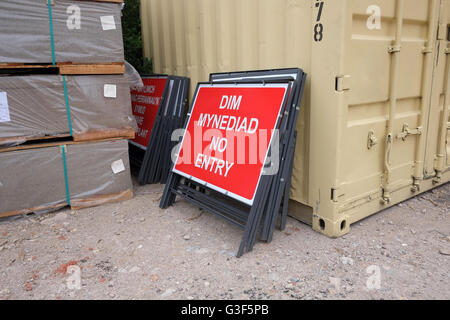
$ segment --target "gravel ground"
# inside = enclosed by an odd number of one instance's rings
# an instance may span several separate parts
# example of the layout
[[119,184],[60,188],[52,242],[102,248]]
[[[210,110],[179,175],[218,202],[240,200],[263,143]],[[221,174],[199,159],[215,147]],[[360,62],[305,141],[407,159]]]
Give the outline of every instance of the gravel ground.
[[182,200],[178,200],[174,207],[164,210],[158,208],[163,186],[136,186],[134,200],[76,211],[62,210],[52,213],[0,219],[0,299],[450,299],[450,183],[439,188],[391,208],[353,225],[349,234],[339,239],[329,239],[294,219],[289,219],[287,229],[283,232],[276,230],[271,244],[257,243],[253,251],[238,259],[234,255],[241,239],[241,230],[213,216]]

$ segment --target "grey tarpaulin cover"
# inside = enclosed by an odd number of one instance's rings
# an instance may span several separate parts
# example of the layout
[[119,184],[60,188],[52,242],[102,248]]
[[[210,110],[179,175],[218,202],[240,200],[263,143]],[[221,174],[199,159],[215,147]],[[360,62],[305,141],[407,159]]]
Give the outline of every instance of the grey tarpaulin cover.
[[144,84],[141,77],[139,73],[131,64],[126,61],[125,62],[125,75],[127,78],[129,82],[131,88],[137,88],[142,87],[145,85]]
[[[64,165],[61,146],[49,147],[6,152],[0,152],[0,215],[11,214],[17,214],[50,208],[61,207],[67,205]],[[72,207],[87,207],[115,201],[128,199],[132,197],[132,184],[130,175],[128,155],[128,140],[110,141],[67,145],[66,160],[68,186],[70,197],[70,203]]]
[[[16,76],[0,77],[0,94],[3,94],[2,114],[4,118],[0,118],[0,145],[2,145],[2,138],[19,137],[34,137],[49,136],[69,133],[69,124],[66,105],[63,81],[63,77],[59,75],[34,75],[30,76]],[[73,134],[81,134],[97,130],[118,129],[129,129],[134,130],[135,121],[132,115],[129,83],[127,78],[122,75],[85,75],[81,76],[66,76],[67,92]],[[19,138],[14,140],[20,142]]]
[[[124,58],[121,22],[121,5],[117,3],[86,1],[52,0],[53,4],[51,8],[54,39],[54,47],[56,62],[95,63],[124,62]],[[47,0],[0,0],[0,63],[52,63],[52,45],[51,41],[49,12]]]

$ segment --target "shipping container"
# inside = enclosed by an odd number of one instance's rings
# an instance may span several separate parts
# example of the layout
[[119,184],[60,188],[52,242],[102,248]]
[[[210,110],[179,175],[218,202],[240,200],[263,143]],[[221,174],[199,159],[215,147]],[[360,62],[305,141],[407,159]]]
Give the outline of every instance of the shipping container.
[[313,229],[331,237],[338,237],[348,232],[352,223],[446,182],[450,181],[449,62],[449,38],[450,0],[189,0],[141,0],[141,14],[145,56],[153,59],[154,72],[190,77],[193,83],[208,80],[209,73],[291,67],[302,67],[309,75],[297,128],[298,133],[291,193],[290,215],[311,224]]

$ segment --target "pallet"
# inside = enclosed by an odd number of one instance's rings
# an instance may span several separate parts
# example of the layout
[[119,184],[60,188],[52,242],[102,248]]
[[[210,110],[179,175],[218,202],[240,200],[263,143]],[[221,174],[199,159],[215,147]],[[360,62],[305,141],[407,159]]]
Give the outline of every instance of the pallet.
[[[26,149],[35,148],[39,148],[55,146],[63,144],[73,144],[102,141],[126,139],[135,139],[135,130],[131,127],[125,127],[127,128],[117,129],[93,130],[78,134],[74,134],[72,138],[69,134],[64,134],[49,136],[29,136],[0,138],[0,152],[6,152]],[[14,146],[8,147],[7,144],[14,144]],[[3,149],[2,145],[7,145]],[[70,141],[66,138],[72,139]]]
[[61,75],[86,75],[125,74],[125,66],[123,62],[104,63],[96,64],[87,64],[66,62],[62,63],[60,62],[55,65],[48,63],[41,64],[23,63],[0,63],[0,74],[39,71],[54,71]]
[[[77,0],[80,1],[96,2],[100,2],[115,3],[119,3],[119,4],[123,3],[124,0]],[[52,5],[54,0],[51,0],[52,3]]]
[[53,135],[39,136],[40,135],[32,136],[17,136],[4,138],[0,138],[0,149],[3,149],[1,145],[6,145],[11,144],[16,145],[21,144],[26,142],[39,141],[45,141],[54,139],[67,138],[71,137],[70,134],[55,134],[57,135]]
[[135,129],[132,127],[125,127],[127,128],[116,129],[96,130],[92,130],[82,133],[73,135],[73,140],[76,142],[80,142],[93,141],[114,138],[131,139],[135,139]]
[[94,207],[109,203],[113,203],[118,202],[129,200],[133,198],[133,192],[131,189],[118,193],[114,194],[102,195],[96,195],[88,197],[81,199],[77,199],[71,200],[71,210],[77,210]]
[[[104,195],[95,195],[81,199],[77,199],[71,200],[71,206],[70,206],[72,210],[78,210],[103,205],[109,203],[113,203],[133,199],[133,190],[127,190],[119,193]],[[63,208],[67,206],[67,202],[62,202],[64,203],[49,205],[44,205],[32,208],[2,213],[0,213],[0,218],[4,218],[14,216],[28,214],[34,212],[48,210],[53,209],[55,210]]]
[[89,1],[100,2],[105,2],[116,3],[120,3],[120,4],[124,1],[122,0],[91,0]]

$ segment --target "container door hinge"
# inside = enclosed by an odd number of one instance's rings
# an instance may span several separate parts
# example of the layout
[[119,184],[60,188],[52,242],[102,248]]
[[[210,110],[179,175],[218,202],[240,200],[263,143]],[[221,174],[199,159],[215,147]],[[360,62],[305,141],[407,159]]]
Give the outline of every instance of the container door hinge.
[[369,150],[373,147],[378,143],[378,141],[375,135],[374,131],[370,131],[368,134],[367,147]]
[[408,136],[413,135],[421,135],[422,133],[422,127],[420,127],[413,129],[409,129],[409,128],[408,124],[404,124],[403,127],[402,132],[397,135],[397,139],[402,139],[404,142]]
[[393,46],[389,46],[388,49],[388,53],[396,53],[400,52],[402,47],[399,45],[396,46],[392,45]]
[[448,29],[446,24],[439,24],[438,27],[437,40],[444,40],[446,37]]
[[349,75],[343,75],[341,76],[337,76],[336,78],[335,87],[336,91],[341,92],[348,90],[350,90],[350,80],[351,76]]
[[431,47],[424,47],[422,51],[423,54],[429,54],[433,52],[433,48]]

